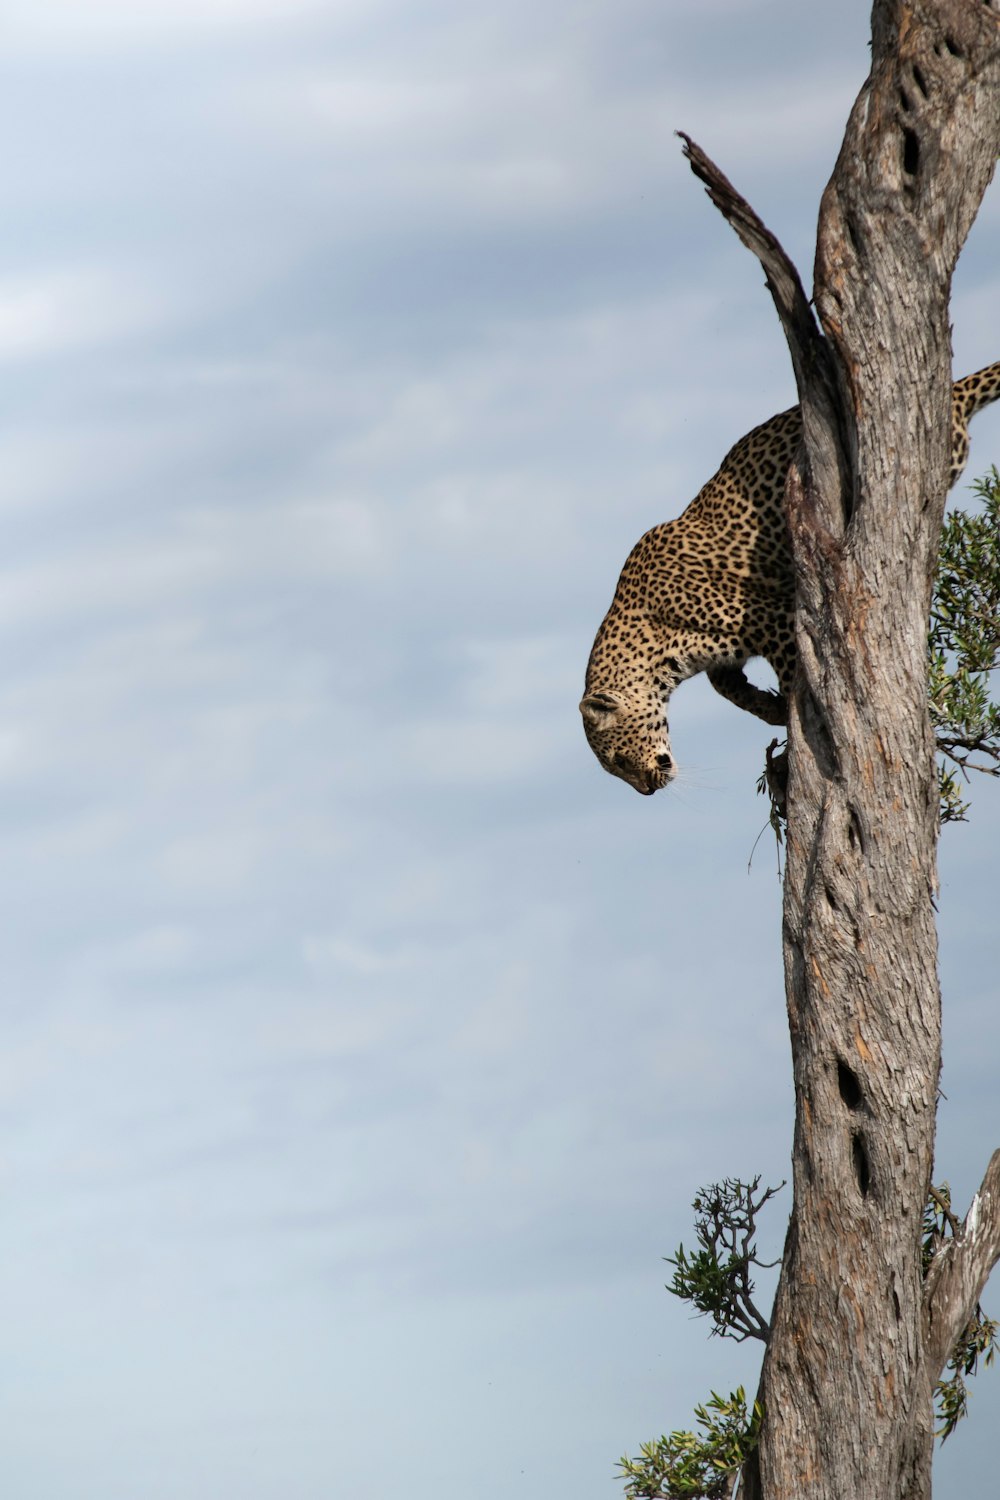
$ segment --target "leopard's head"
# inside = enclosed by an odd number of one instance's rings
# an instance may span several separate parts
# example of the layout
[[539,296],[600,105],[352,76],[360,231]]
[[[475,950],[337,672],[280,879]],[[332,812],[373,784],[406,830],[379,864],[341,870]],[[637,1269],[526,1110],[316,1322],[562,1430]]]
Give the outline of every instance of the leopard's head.
[[587,741],[605,770],[626,782],[643,795],[650,795],[666,786],[675,776],[677,769],[671,750],[663,691],[651,691],[647,694],[626,693],[620,690],[595,688],[587,692],[580,705]]

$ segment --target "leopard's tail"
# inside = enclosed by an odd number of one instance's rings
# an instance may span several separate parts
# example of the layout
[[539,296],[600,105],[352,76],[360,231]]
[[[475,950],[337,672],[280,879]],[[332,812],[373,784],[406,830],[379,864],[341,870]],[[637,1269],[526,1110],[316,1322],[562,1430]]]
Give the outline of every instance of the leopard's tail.
[[965,466],[969,450],[968,423],[974,414],[1000,397],[1000,362],[996,362],[964,378],[953,385],[952,432],[950,486],[955,484]]
[[966,421],[984,407],[1000,397],[1000,361],[986,367],[956,382],[953,388],[954,401]]

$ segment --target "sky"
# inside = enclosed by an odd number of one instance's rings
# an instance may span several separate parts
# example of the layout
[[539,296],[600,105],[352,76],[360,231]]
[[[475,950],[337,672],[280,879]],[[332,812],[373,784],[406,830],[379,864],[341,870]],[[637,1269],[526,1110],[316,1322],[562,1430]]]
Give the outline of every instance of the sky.
[[[689,131],[749,198],[809,279],[817,206],[867,63],[867,5],[629,0],[471,6],[444,0],[9,0],[0,27],[0,128],[6,144],[0,260],[0,379],[3,389],[0,956],[1,1476],[8,1500],[432,1500],[613,1500],[618,1456],[690,1420],[694,1402],[758,1379],[758,1347],[723,1345],[662,1289],[699,1185],[727,1175],[788,1177],[793,1108],[780,960],[781,884],[756,780],[771,730],[691,681],[671,705],[678,784],[648,800],[602,772],[583,741],[577,708],[589,648],[628,550],[645,528],[680,512],[742,432],[795,400],[789,363],[761,274],[690,176],[673,131]],[[940,902],[945,1054],[937,1168],[963,1214],[999,1135],[995,892],[1000,786],[974,786],[972,822],[943,833]],[[957,375],[1000,358],[1000,196],[993,186],[959,265],[952,304]],[[977,1379],[970,1417],[938,1457],[936,1496],[958,1500],[994,1474],[1000,1375]],[[976,418],[969,477],[1000,460],[1000,413]],[[789,1191],[761,1227],[762,1254],[779,1250]]]

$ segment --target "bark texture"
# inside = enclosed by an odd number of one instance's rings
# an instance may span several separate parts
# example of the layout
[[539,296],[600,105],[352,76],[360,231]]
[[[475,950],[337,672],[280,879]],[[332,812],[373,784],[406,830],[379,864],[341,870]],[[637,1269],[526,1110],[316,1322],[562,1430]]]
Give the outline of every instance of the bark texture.
[[798,583],[799,676],[791,712],[784,954],[796,1097],[793,1209],[761,1386],[766,1418],[759,1451],[744,1476],[744,1494],[778,1500],[920,1500],[930,1495],[933,1387],[995,1259],[1000,1232],[1000,1162],[994,1161],[962,1232],[924,1286],[920,1249],[922,1215],[931,1178],[940,1053],[940,1007],[933,900],[936,887],[937,786],[927,704],[926,626],[948,479],[951,371],[948,311],[952,271],[1000,152],[1000,0],[875,0],[871,73],[855,104],[820,214],[815,285],[816,326],[787,256],[722,176],[688,142],[688,153],[717,205],[764,266],[792,355],[804,417],[804,450],[790,477],[787,499]]
[[[793,1168],[794,1208],[762,1383],[768,1421],[760,1453],[760,1478],[767,1500],[921,1500],[930,1494],[933,1388],[954,1339],[927,1340],[919,1232],[931,1177],[940,1054],[940,1012],[935,921],[937,786],[927,704],[926,626],[947,486],[951,378],[949,303],[952,271],[1000,152],[1000,23],[995,9],[979,0],[885,1],[874,6],[872,72],[852,111],[840,157],[821,204],[814,298],[823,329],[836,354],[841,406],[832,435],[827,385],[802,391],[813,412],[802,468],[789,485],[789,517],[799,585],[799,678],[791,720],[784,951],[797,1104]],[[828,456],[846,432],[839,465]]]

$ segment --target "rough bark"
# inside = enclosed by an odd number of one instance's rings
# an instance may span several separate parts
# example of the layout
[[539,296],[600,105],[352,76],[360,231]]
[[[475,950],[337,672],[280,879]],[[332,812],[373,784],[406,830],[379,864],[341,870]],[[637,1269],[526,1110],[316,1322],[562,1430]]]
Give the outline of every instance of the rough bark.
[[995,1260],[1000,1236],[1000,1168],[995,1161],[961,1235],[924,1287],[920,1250],[922,1213],[930,1184],[940,1055],[940,1010],[933,901],[936,885],[937,786],[927,704],[926,638],[931,588],[947,486],[951,376],[948,307],[952,271],[1000,152],[1000,0],[875,0],[871,73],[855,104],[820,214],[814,299],[822,330],[816,327],[787,256],[735,191],[689,142],[687,150],[717,205],[764,266],[792,355],[805,421],[803,452],[789,479],[787,501],[797,581],[799,672],[789,725],[788,834],[783,936],[796,1100],[793,1209],[761,1384],[766,1419],[759,1451],[744,1477],[745,1494],[781,1500],[922,1500],[930,1494],[933,1386]]

